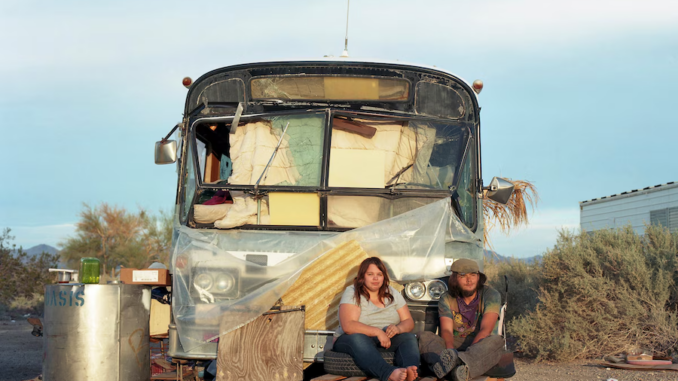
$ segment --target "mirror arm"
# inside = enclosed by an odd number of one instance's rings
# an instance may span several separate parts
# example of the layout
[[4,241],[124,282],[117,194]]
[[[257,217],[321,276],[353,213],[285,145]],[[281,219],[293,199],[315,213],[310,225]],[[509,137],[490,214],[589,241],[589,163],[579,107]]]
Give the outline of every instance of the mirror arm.
[[181,124],[182,123],[178,123],[178,124],[174,126],[174,127],[161,141],[162,144],[166,144],[171,135],[174,133]]

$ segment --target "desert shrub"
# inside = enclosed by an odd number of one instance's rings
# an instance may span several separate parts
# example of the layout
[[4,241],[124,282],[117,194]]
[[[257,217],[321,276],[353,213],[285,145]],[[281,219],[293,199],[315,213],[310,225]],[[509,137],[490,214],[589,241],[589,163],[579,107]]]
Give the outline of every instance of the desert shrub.
[[22,314],[29,313],[41,315],[44,309],[44,295],[39,293],[35,293],[28,297],[26,296],[19,296],[13,299],[10,303],[9,308],[15,312]]
[[534,311],[509,322],[509,332],[517,336],[522,351],[541,360],[565,361],[580,358],[593,358],[623,352],[635,347],[652,348],[657,354],[667,354],[676,349],[678,341],[678,320],[675,310],[676,291],[677,249],[678,237],[659,227],[649,226],[643,236],[635,234],[631,228],[577,234],[562,231],[554,248],[546,253],[539,264],[539,282],[538,303]]
[[540,279],[538,262],[531,264],[510,258],[507,262],[493,259],[485,259],[484,270],[488,278],[488,283],[502,294],[502,300],[506,301],[505,296],[506,284],[504,276],[508,277],[509,288],[508,293],[507,308],[505,318],[508,322],[531,311],[534,311],[537,303],[537,289]]

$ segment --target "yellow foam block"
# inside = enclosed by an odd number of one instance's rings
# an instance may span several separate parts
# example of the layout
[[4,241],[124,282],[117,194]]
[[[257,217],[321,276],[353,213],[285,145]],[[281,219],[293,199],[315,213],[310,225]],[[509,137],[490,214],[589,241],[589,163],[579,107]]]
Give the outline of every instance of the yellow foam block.
[[345,288],[353,284],[360,263],[369,256],[356,241],[349,241],[327,252],[307,267],[297,280],[282,298],[285,305],[306,305],[305,329],[323,330],[334,329],[338,328],[338,309],[340,300]]
[[278,192],[271,192],[269,195],[269,212],[271,225],[290,225],[313,226],[319,225],[320,198],[318,194]]
[[[306,268],[295,282],[282,297],[283,305],[305,306],[305,329],[316,330],[334,330],[339,326],[338,314],[339,304],[345,288],[352,285],[357,274],[360,263],[369,257],[356,240],[352,240],[344,243],[324,254]],[[391,281],[390,285],[401,292],[404,287]]]
[[385,186],[385,167],[386,155],[385,151],[377,150],[342,149],[332,148],[330,155],[329,182],[329,187],[348,187],[371,188],[378,188],[383,189]]

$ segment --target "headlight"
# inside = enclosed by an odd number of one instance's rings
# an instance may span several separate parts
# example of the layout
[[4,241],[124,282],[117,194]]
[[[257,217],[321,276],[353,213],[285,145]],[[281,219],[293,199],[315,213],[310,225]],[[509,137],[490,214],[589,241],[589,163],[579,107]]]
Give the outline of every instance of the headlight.
[[234,286],[235,284],[235,278],[230,274],[226,273],[218,276],[217,275],[216,282],[216,287],[219,292],[227,292],[231,290]]
[[428,291],[429,295],[433,300],[437,300],[447,291],[447,287],[445,283],[439,280],[434,280],[429,283],[428,287]]
[[210,275],[203,273],[198,275],[197,275],[195,279],[194,280],[194,285],[199,288],[204,290],[208,290],[212,287],[213,283],[213,279]]
[[423,283],[419,282],[413,282],[407,284],[405,288],[405,292],[407,297],[411,299],[416,300],[420,299],[425,296],[426,288]]

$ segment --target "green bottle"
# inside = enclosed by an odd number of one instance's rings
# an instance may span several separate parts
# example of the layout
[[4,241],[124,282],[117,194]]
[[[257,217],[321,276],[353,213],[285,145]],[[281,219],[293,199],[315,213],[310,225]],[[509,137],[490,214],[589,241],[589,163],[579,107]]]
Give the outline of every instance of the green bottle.
[[81,258],[80,278],[80,282],[86,284],[98,284],[100,279],[100,262],[98,258],[88,257]]

